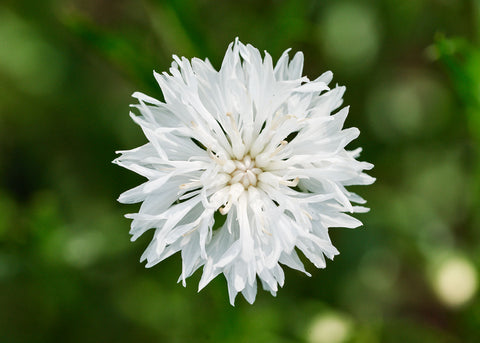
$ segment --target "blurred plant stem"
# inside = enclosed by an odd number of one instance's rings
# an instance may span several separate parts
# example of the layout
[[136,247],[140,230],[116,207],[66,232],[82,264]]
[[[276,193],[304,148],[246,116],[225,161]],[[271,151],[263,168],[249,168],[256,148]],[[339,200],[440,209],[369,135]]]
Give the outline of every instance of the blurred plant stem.
[[166,4],[161,4],[156,2],[144,1],[148,18],[154,33],[158,37],[161,42],[163,47],[168,47],[171,49],[189,56],[194,56],[197,50],[185,29],[179,19],[174,9],[170,6]]
[[477,44],[480,44],[480,0],[473,0],[473,15],[474,23],[476,24],[475,31]]
[[151,71],[147,67],[150,63],[151,57],[140,51],[141,50],[133,40],[129,40],[123,35],[110,30],[104,29],[98,25],[90,18],[81,12],[74,9],[70,9],[62,14],[61,19],[66,28],[88,48],[105,59],[110,63],[127,78],[133,81],[141,81],[146,84],[151,77]]
[[167,58],[170,59],[170,55],[175,53],[181,56],[192,57],[211,56],[210,49],[208,49],[208,43],[205,38],[206,35],[202,34],[202,28],[199,22],[199,17],[197,9],[198,5],[194,2],[176,1],[178,0],[166,1],[144,0],[143,4],[146,10],[145,11],[153,31],[165,50],[168,51]]
[[[439,59],[446,67],[451,78],[457,94],[463,105],[467,117],[468,127],[473,143],[473,148],[475,156],[472,185],[473,185],[473,207],[477,209],[480,205],[480,46],[474,44],[463,38],[449,38],[439,35],[436,40],[435,44],[436,54]],[[480,1],[475,1],[477,18],[480,13]],[[477,224],[480,220],[479,215],[477,213],[476,218]],[[478,24],[479,36],[480,38],[480,24]]]

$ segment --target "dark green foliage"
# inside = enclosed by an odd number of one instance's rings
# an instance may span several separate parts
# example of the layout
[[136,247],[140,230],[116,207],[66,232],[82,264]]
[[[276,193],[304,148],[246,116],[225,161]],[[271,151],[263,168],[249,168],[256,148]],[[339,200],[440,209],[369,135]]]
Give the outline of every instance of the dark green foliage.
[[[335,319],[343,325],[345,342],[477,342],[480,338],[480,304],[477,297],[455,308],[437,296],[434,285],[438,266],[451,256],[463,256],[477,272],[480,265],[480,56],[479,1],[346,1],[278,0],[256,1],[107,0],[7,1],[0,3],[0,309],[0,342],[307,342],[321,326],[335,328]],[[240,295],[235,308],[229,305],[225,280],[219,276],[197,295],[198,273],[188,280],[186,289],[176,282],[181,269],[181,258],[175,255],[150,270],[138,262],[151,237],[151,231],[133,243],[129,243],[129,222],[122,214],[136,212],[139,205],[119,205],[115,200],[120,193],[144,181],[138,176],[109,163],[115,158],[114,151],[134,148],[146,142],[139,128],[128,116],[131,93],[137,90],[162,99],[151,71],[168,71],[172,54],[209,59],[218,69],[227,46],[236,36],[277,58],[287,48],[305,53],[305,73],[312,80],[328,69],[334,72],[333,82],[348,86],[344,104],[352,106],[345,126],[356,126],[363,132],[350,148],[363,147],[362,159],[376,164],[371,174],[378,178],[374,186],[351,189],[365,197],[372,212],[356,216],[365,223],[357,230],[331,229],[332,240],[341,253],[324,271],[307,265],[311,279],[294,270],[286,270],[286,283],[275,299],[260,289],[254,306],[248,305]],[[321,330],[320,342],[334,340]],[[215,229],[226,218],[217,212]]]

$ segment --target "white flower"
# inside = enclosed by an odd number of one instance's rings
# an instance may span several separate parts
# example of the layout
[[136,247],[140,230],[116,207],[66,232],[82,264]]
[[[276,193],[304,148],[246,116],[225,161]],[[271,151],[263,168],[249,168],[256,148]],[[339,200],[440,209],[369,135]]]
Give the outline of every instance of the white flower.
[[134,93],[141,116],[130,115],[140,126],[150,142],[136,149],[125,151],[114,162],[145,177],[148,181],[122,194],[118,200],[123,203],[143,202],[138,213],[126,215],[131,221],[132,242],[150,228],[156,229],[152,241],[141,258],[149,268],[180,250],[183,263],[180,279],[182,283],[199,268],[203,267],[199,291],[221,272],[226,276],[231,304],[240,291],[249,303],[255,301],[258,277],[265,289],[276,295],[278,287],[285,283],[281,264],[307,273],[296,251],[300,251],[318,268],[325,268],[325,256],[332,259],[338,252],[329,239],[329,227],[357,227],[362,223],[344,212],[364,212],[369,209],[351,204],[365,202],[361,197],[346,190],[347,185],[370,184],[375,180],[361,171],[372,168],[371,164],[355,160],[361,149],[346,151],[345,146],[360,134],[357,128],[341,129],[349,111],[346,107],[332,114],[341,104],[345,87],[328,88],[333,73],[327,72],[312,81],[302,75],[303,54],[299,51],[289,63],[288,49],[273,67],[271,56],[266,52],[263,60],[257,48],[236,41],[229,46],[219,71],[215,70],[208,60],[179,58],[175,56],[169,73],[154,74],[165,98],[163,102],[140,93]]

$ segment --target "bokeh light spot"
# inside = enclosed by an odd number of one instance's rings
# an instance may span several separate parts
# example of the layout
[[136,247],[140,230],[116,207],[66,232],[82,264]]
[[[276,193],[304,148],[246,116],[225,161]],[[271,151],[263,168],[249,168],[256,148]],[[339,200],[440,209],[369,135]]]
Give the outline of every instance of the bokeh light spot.
[[450,307],[457,307],[463,305],[473,298],[477,290],[478,282],[478,276],[473,264],[465,258],[456,256],[445,259],[436,269],[433,280],[433,288],[438,297],[441,302]]
[[350,71],[355,71],[364,69],[372,65],[375,60],[380,44],[380,37],[375,15],[371,8],[355,3],[336,3],[327,10],[317,30],[318,38],[322,43],[325,54],[340,68]]
[[310,343],[339,343],[347,341],[350,338],[352,329],[352,321],[341,314],[333,312],[328,312],[330,313],[321,314],[314,318],[311,323],[308,333],[307,341]]
[[87,266],[95,262],[100,256],[105,244],[104,240],[100,232],[91,231],[89,232],[83,232],[69,237],[65,243],[63,254],[66,262],[74,266],[81,267]]
[[398,257],[388,250],[384,249],[376,249],[366,254],[362,259],[360,267],[360,277],[364,284],[371,289],[377,292],[380,292],[388,294],[394,291],[394,287],[393,287],[398,276],[400,264]]
[[452,107],[452,99],[445,87],[437,80],[429,75],[418,71],[404,71],[400,77],[389,77],[388,80],[378,82],[367,98],[366,105],[366,112],[370,125],[376,136],[385,141],[396,141],[400,139],[418,137],[435,131],[444,125]]
[[31,94],[40,95],[44,95],[52,92],[60,86],[65,73],[65,59],[63,55],[43,38],[42,35],[25,21],[18,17],[13,12],[0,8],[0,72],[6,75],[16,83],[19,88]]

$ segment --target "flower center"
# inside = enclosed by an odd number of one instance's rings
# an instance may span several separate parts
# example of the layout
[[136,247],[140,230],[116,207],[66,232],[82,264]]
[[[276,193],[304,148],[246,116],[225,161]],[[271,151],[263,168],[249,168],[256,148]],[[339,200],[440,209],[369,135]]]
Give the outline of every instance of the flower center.
[[250,155],[245,155],[242,160],[234,160],[235,169],[230,173],[231,179],[228,183],[232,185],[238,183],[244,186],[246,190],[250,186],[256,186],[257,182],[257,176],[263,172],[263,170],[255,166],[255,160],[250,157]]

